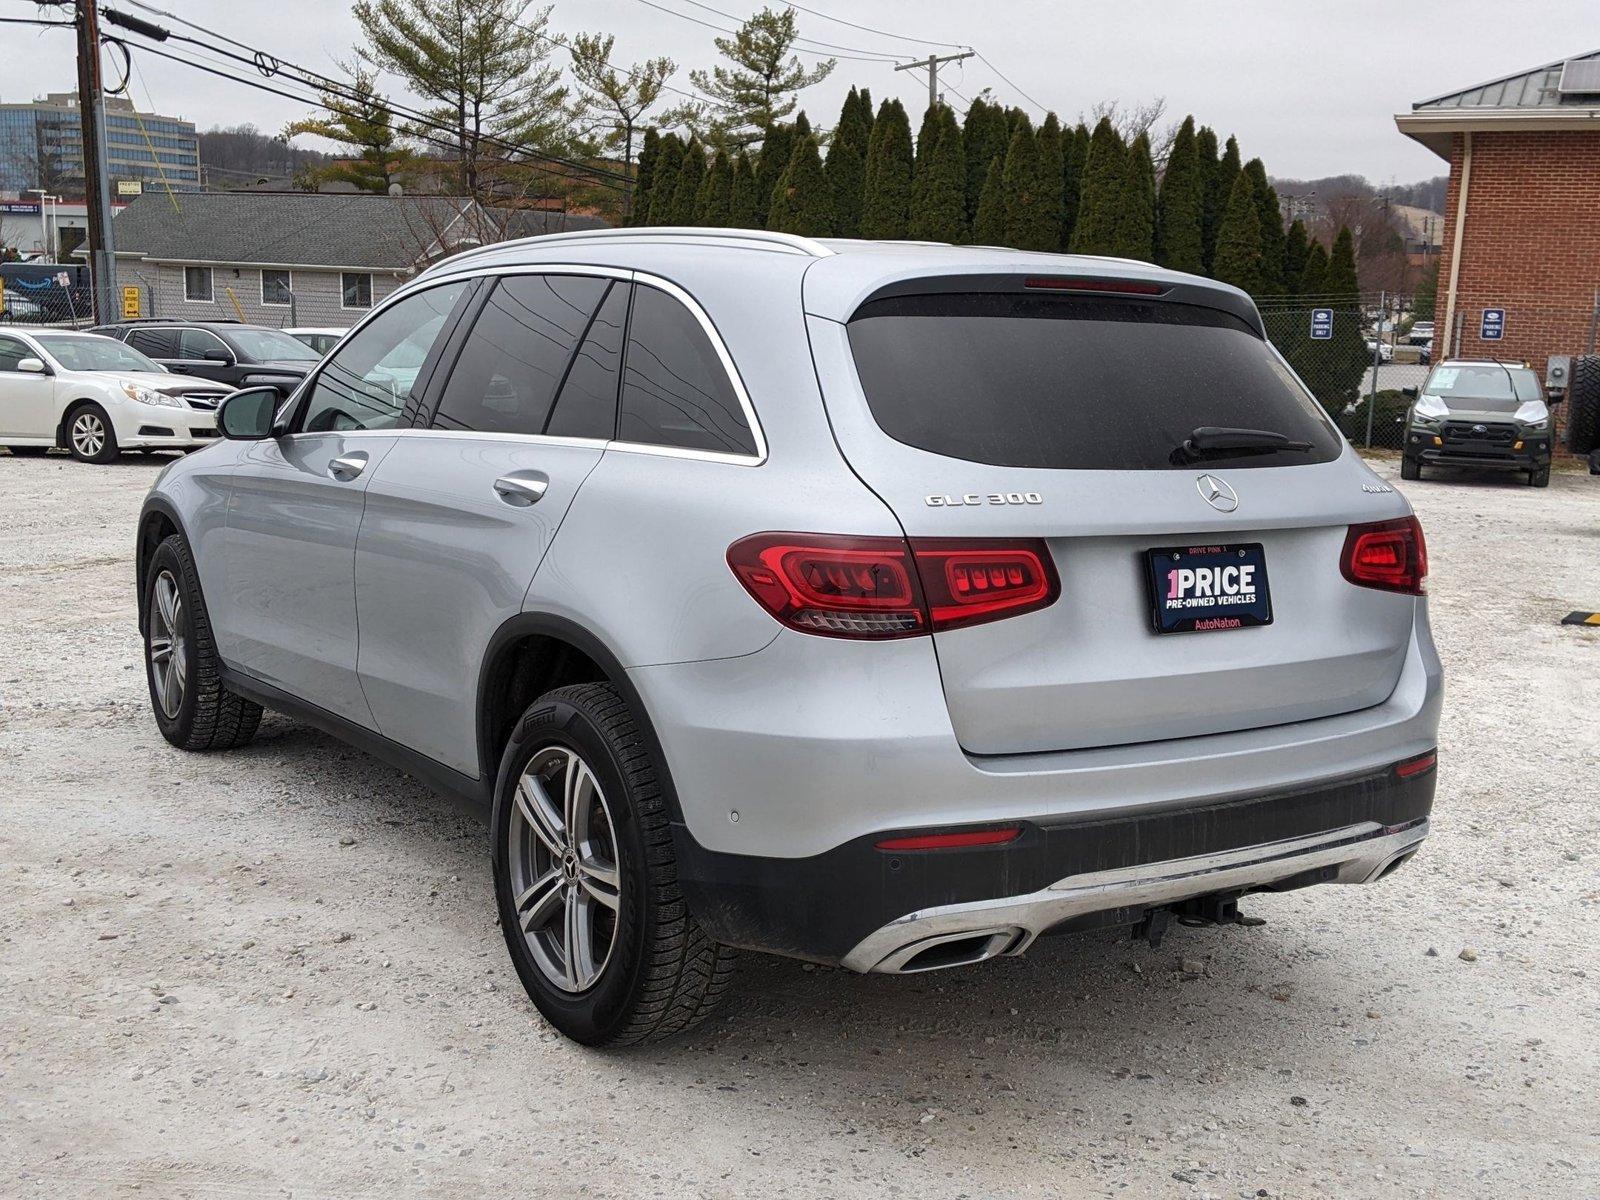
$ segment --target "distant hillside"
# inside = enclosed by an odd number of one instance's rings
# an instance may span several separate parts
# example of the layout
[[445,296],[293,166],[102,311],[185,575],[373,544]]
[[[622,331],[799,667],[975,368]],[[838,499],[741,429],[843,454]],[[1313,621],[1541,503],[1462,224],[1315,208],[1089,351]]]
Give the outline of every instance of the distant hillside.
[[1442,212],[1445,201],[1448,176],[1443,175],[1411,184],[1374,185],[1362,175],[1347,174],[1307,180],[1272,179],[1273,185],[1280,195],[1292,195],[1298,197],[1316,196],[1310,207],[1324,207],[1333,199],[1350,197],[1359,198],[1386,197],[1394,203]]
[[279,137],[264,133],[252,124],[207,130],[198,134],[201,164],[207,176],[206,185],[216,190],[248,188],[260,180],[279,181],[291,180],[303,169],[325,164],[330,156],[319,152],[292,147]]

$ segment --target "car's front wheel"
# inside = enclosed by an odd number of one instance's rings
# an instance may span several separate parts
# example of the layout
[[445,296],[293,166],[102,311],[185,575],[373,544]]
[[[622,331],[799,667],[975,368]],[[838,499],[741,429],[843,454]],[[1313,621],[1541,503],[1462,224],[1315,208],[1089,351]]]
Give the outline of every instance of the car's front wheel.
[[100,406],[91,402],[85,402],[74,408],[67,418],[67,446],[72,456],[80,461],[101,464],[110,462],[118,457],[119,451],[115,433],[109,418]]
[[677,884],[675,859],[662,785],[628,702],[610,684],[581,684],[551,691],[530,706],[518,724],[500,765],[492,823],[494,879],[500,920],[515,969],[534,1004],[557,1030],[583,1044],[635,1043],[668,1037],[693,1027],[711,1011],[732,974],[732,951],[708,939],[690,914]]
[[1413,481],[1421,479],[1421,461],[1411,456],[1403,456],[1401,463],[1401,480]]
[[1549,486],[1550,468],[1548,464],[1534,469],[1529,472],[1529,482],[1532,487],[1541,488]]
[[144,614],[145,659],[151,704],[160,732],[173,745],[186,750],[227,749],[246,744],[255,736],[263,710],[256,704],[230,691],[222,681],[221,670],[191,553],[182,535],[174,534],[161,541],[147,571]]

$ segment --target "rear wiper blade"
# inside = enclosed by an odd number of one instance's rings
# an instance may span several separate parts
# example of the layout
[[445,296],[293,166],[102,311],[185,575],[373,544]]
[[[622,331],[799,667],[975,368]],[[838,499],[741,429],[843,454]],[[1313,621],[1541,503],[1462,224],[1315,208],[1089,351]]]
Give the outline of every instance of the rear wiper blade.
[[1184,442],[1174,449],[1172,456],[1175,462],[1194,462],[1210,456],[1231,453],[1264,453],[1277,451],[1308,452],[1314,448],[1309,441],[1292,439],[1283,433],[1261,429],[1205,426],[1195,428]]

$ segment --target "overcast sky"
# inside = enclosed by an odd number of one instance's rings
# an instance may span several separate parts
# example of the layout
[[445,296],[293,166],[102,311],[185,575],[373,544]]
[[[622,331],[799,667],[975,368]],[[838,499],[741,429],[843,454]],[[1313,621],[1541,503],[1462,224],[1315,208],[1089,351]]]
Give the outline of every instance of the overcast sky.
[[[1593,49],[1600,40],[1594,0],[1207,0],[807,0],[806,8],[912,37],[972,45],[1012,82],[976,59],[942,70],[941,79],[969,98],[988,86],[1002,102],[1032,107],[1019,91],[1071,121],[1102,99],[1135,102],[1165,96],[1170,114],[1194,113],[1200,122],[1238,136],[1245,157],[1260,156],[1278,178],[1358,173],[1378,182],[1409,182],[1444,172],[1443,161],[1397,132],[1391,117],[1420,99]],[[357,29],[344,0],[151,0],[152,4],[308,67],[326,71],[356,41]],[[716,62],[715,32],[687,18],[730,27],[734,22],[682,0],[557,0],[550,27],[560,32],[614,32],[620,62],[666,53],[681,67],[673,82],[688,89],[688,70]],[[307,108],[145,55],[132,85],[136,103],[210,127],[248,122],[274,132]],[[15,101],[74,86],[71,31],[0,27],[0,100]],[[831,124],[850,85],[868,85],[876,101],[897,93],[917,120],[926,101],[925,75],[841,56],[832,77],[802,94],[816,124]],[[801,35],[855,49],[909,56],[931,49],[800,12]],[[742,17],[755,10],[753,0],[707,0],[709,7]],[[4,15],[20,16],[34,9],[26,0],[0,0]]]

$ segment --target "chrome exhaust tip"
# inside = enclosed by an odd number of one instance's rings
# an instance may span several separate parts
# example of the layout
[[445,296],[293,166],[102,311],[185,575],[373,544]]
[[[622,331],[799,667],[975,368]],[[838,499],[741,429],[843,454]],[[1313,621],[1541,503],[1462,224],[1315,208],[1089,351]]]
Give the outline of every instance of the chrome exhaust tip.
[[875,972],[902,974],[916,973],[977,963],[1007,953],[1027,932],[1015,926],[955,932],[916,940],[897,949],[871,969]]

